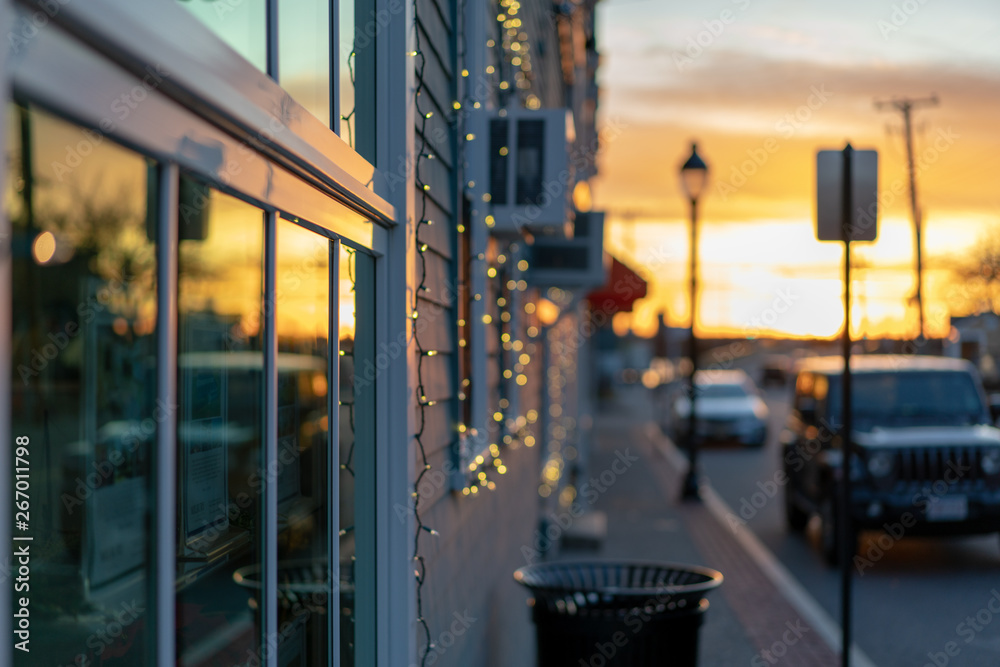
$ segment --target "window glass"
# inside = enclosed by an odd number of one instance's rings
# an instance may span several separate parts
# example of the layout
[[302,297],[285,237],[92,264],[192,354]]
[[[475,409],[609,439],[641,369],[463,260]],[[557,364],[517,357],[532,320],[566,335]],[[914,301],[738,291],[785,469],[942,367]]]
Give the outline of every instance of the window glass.
[[[852,374],[852,415],[859,426],[870,427],[874,425],[895,426],[922,424],[962,424],[975,423],[984,417],[985,410],[978,390],[971,375],[964,372],[942,371],[915,371],[898,373],[881,372],[859,373]],[[842,398],[841,375],[832,376],[830,383],[830,412],[835,418],[842,415],[841,402]]]
[[331,122],[330,113],[331,75],[330,3],[319,0],[297,0],[293,2],[283,2],[278,4],[279,54],[279,83],[295,100],[329,127]]
[[263,72],[267,72],[266,0],[179,0],[181,4],[232,48],[252,64]]
[[348,667],[355,665],[355,637],[356,611],[355,604],[357,540],[355,502],[356,484],[358,480],[357,433],[357,405],[355,401],[355,366],[356,314],[357,252],[341,245],[338,304],[340,364],[340,414],[339,445],[340,469],[339,487],[340,505],[340,554],[341,666]]
[[731,384],[708,384],[703,387],[700,395],[704,398],[716,399],[745,398],[747,395],[745,388],[739,385]]
[[171,410],[156,401],[156,272],[155,223],[147,221],[147,179],[156,169],[142,157],[117,146],[101,135],[22,107],[9,107],[6,203],[13,229],[12,424],[5,455],[14,455],[15,481],[25,505],[16,508],[14,552],[29,556],[30,578],[11,580],[17,617],[19,598],[27,598],[30,623],[30,653],[14,650],[16,665],[144,665],[151,640],[147,592],[151,581],[148,528],[152,511],[150,475],[158,424]]
[[278,591],[279,665],[326,665],[330,642],[329,621],[331,587],[329,573],[331,510],[328,493],[331,474],[329,425],[330,377],[330,241],[285,220],[278,221],[276,294],[278,438],[277,484],[278,488]]
[[374,263],[370,256],[341,245],[339,260],[338,318],[339,322],[340,374],[339,454],[340,458],[339,494],[340,510],[340,600],[341,666],[374,664],[375,584],[375,498],[374,494],[375,436],[374,392],[378,374],[374,357]]
[[337,57],[337,64],[339,72],[339,91],[340,136],[356,151],[369,162],[374,162],[376,140],[374,123],[375,115],[375,83],[377,79],[375,47],[382,31],[382,24],[375,18],[376,8],[373,0],[345,0],[338,5],[339,26],[338,31],[339,47]]
[[337,60],[339,71],[340,136],[351,146],[355,147],[357,115],[355,111],[355,85],[357,78],[357,57],[355,33],[355,5],[353,0],[344,0],[338,4],[339,12],[339,52]]
[[183,176],[180,189],[178,281],[178,456],[177,653],[179,665],[256,664],[261,652],[261,558],[264,527],[262,509],[267,470],[262,447],[263,401],[263,330],[261,318],[264,213],[259,209]]

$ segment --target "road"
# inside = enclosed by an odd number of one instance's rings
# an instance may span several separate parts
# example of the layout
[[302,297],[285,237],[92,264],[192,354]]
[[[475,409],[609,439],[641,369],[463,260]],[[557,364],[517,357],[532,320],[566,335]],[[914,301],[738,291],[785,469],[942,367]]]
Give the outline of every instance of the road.
[[[871,553],[873,565],[854,578],[854,640],[879,667],[945,667],[1000,666],[1000,615],[988,609],[992,599],[994,609],[1000,609],[1000,541],[996,535],[967,538],[902,538],[882,552],[877,542],[881,532],[863,533],[859,553]],[[708,447],[701,452],[702,476],[737,514],[742,506],[749,527],[834,619],[840,619],[840,572],[825,566],[817,548],[818,528],[815,518],[804,539],[785,530],[781,487],[774,481],[781,462],[778,435],[789,411],[790,388],[765,390],[764,396],[770,410],[769,440],[764,448]]]

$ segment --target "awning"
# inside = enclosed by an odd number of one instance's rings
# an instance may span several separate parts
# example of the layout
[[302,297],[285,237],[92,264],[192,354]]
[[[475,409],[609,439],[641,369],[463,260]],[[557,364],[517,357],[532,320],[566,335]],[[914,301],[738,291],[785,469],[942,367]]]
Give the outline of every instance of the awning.
[[611,264],[607,281],[604,285],[590,293],[587,298],[593,309],[602,311],[609,314],[620,312],[631,312],[635,301],[647,296],[647,283],[636,272],[610,254]]

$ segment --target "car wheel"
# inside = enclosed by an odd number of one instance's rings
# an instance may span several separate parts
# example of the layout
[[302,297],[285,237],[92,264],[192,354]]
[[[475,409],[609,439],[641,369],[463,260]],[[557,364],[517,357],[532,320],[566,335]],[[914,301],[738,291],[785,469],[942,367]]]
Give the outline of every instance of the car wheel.
[[[823,501],[820,507],[821,525],[820,544],[823,557],[826,563],[831,566],[839,565],[841,557],[840,530],[840,521],[839,512],[835,509],[836,493]],[[853,544],[854,548],[851,553],[856,553],[857,537],[857,532],[852,530],[852,534],[848,536],[849,544]]]
[[810,517],[809,513],[803,510],[794,502],[792,490],[790,488],[790,480],[784,490],[784,499],[786,523],[790,531],[794,533],[800,533],[804,532]]

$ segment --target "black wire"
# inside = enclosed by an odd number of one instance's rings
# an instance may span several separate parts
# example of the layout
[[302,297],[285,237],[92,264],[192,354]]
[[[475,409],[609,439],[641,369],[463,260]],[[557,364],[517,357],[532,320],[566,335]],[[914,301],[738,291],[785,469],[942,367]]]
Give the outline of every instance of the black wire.
[[422,651],[420,665],[426,667],[428,657],[433,647],[429,625],[424,617],[422,591],[426,576],[426,562],[419,549],[421,533],[427,530],[419,513],[421,495],[419,491],[420,483],[430,468],[423,439],[426,423],[426,410],[428,401],[425,391],[423,375],[424,348],[420,342],[416,322],[420,294],[427,291],[427,267],[424,252],[425,248],[420,235],[421,228],[430,222],[426,218],[428,203],[428,186],[421,178],[420,167],[429,147],[426,137],[428,114],[420,109],[420,97],[425,87],[424,74],[426,58],[421,49],[421,30],[418,19],[418,1],[413,0],[415,44],[415,56],[418,60],[416,70],[415,109],[420,117],[420,144],[415,161],[414,177],[421,194],[420,214],[415,226],[415,242],[420,262],[420,281],[413,297],[412,312],[413,341],[417,352],[417,397],[420,410],[419,427],[414,436],[419,452],[420,471],[414,483],[413,500],[413,511],[416,525],[414,537],[413,558],[415,563],[417,620],[425,637],[425,645]]
[[[340,405],[348,408],[348,414],[351,440],[346,461],[341,467],[350,474],[352,478],[356,477],[352,464],[356,442],[355,431],[355,401],[353,395],[351,401],[341,401]],[[354,295],[355,310],[356,312],[356,279],[354,269],[355,250],[342,245],[347,253],[348,275],[351,285],[351,291]],[[356,373],[356,369],[353,368],[354,351],[352,346],[351,352],[342,351],[342,356],[352,358],[352,372]]]
[[356,37],[352,50],[347,59],[351,87],[354,92],[352,96],[353,105],[351,110],[347,115],[341,114],[341,119],[347,124],[347,141],[350,147],[354,149],[354,131],[352,125],[353,118],[356,112],[356,75],[354,67],[354,62],[356,58],[356,46],[357,40]]

